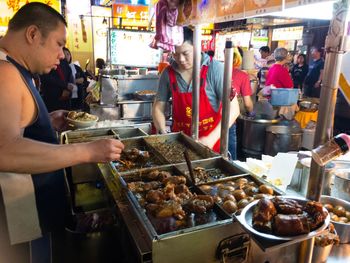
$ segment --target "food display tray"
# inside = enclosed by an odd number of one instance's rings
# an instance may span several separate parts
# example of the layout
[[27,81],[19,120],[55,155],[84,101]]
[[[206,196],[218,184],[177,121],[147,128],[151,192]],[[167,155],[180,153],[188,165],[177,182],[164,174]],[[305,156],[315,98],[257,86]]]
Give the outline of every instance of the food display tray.
[[169,162],[173,164],[177,163],[181,163],[185,162],[184,151],[187,150],[191,161],[205,159],[220,156],[207,147],[197,142],[190,137],[181,132],[179,133],[172,133],[161,135],[154,135],[146,137],[145,140],[149,145]]
[[104,128],[100,128],[98,129],[79,130],[73,131],[68,131],[61,134],[61,143],[68,144],[76,143],[87,142],[93,141],[106,138],[117,138],[117,134],[111,129],[109,128],[102,129]]
[[113,132],[118,135],[116,136],[120,139],[123,139],[139,137],[147,136],[148,134],[139,128],[132,128],[126,127],[128,128],[117,128],[113,129]]
[[[247,175],[248,173],[236,166],[231,162],[221,157],[215,157],[210,159],[194,161],[192,163],[192,167],[194,171],[195,183],[197,185],[206,184],[212,182],[218,182],[224,180],[233,176],[242,175]],[[189,177],[188,165],[184,164],[178,164],[177,167],[185,174]]]
[[[183,222],[181,222],[173,217],[158,218],[148,213],[144,207],[138,201],[140,197],[137,192],[136,195],[128,189],[127,184],[131,182],[140,181],[140,173],[148,173],[156,169],[169,172],[173,175],[183,175],[181,171],[172,165],[155,168],[151,168],[123,174],[120,179],[126,190],[127,199],[131,202],[133,207],[143,223],[145,227],[154,237],[158,239],[171,236],[174,236],[220,224],[228,223],[233,220],[215,203],[212,210],[204,214],[186,213],[186,217]],[[190,192],[200,194],[197,188],[189,185]]]

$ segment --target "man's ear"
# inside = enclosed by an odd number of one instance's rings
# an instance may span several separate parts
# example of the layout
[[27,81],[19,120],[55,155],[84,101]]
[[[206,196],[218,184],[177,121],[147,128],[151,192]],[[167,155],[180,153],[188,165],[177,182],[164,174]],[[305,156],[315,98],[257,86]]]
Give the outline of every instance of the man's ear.
[[35,42],[41,35],[40,31],[38,27],[34,25],[31,25],[26,29],[25,34],[26,40],[31,44]]

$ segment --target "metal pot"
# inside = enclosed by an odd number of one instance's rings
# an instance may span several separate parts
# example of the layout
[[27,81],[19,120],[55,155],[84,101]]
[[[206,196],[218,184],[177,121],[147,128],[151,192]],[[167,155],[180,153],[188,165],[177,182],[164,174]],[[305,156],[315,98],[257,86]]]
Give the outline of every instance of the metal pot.
[[265,136],[266,128],[274,124],[276,124],[281,120],[277,119],[268,120],[270,119],[264,119],[257,117],[253,119],[241,116],[240,120],[242,123],[243,128],[242,129],[242,150],[245,155],[249,157],[260,157],[264,150],[265,144]]
[[343,167],[334,171],[334,184],[332,188],[332,196],[345,200],[350,202],[350,162],[341,162],[343,163]]
[[302,131],[298,128],[293,128],[289,126],[273,125],[266,128],[266,133],[265,142],[264,153],[269,155],[274,156],[279,152],[298,151],[301,146],[302,136]]

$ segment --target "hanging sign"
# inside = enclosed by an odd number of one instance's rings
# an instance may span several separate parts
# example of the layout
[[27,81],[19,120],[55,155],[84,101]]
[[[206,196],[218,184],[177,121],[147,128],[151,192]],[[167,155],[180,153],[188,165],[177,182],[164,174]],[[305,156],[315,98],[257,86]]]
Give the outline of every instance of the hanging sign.
[[245,15],[246,17],[260,15],[271,12],[281,11],[282,9],[283,0],[246,0],[245,2],[244,0],[245,8]]
[[217,5],[216,12],[216,17],[215,22],[222,22],[235,20],[239,19],[244,18],[244,0],[218,0],[219,4]]
[[309,4],[317,3],[320,2],[324,2],[328,1],[329,3],[329,0],[285,0],[285,8],[289,8],[299,6],[303,6]]
[[122,24],[123,26],[138,27],[147,27],[149,23],[149,6],[141,5],[117,4],[113,4],[112,8],[113,16],[115,19],[113,19],[113,26],[118,27],[119,25],[119,20],[115,18],[117,17],[123,18],[122,19]]
[[298,40],[302,39],[303,33],[303,26],[297,26],[295,27],[291,27],[279,28],[273,29],[272,36],[272,41],[289,40]]
[[61,13],[61,1],[57,0],[38,0],[34,1],[26,0],[0,0],[0,11],[1,9],[0,16],[0,27],[7,27],[9,21],[12,17],[21,7],[27,3],[32,2],[39,2],[44,3],[50,6],[60,13]]

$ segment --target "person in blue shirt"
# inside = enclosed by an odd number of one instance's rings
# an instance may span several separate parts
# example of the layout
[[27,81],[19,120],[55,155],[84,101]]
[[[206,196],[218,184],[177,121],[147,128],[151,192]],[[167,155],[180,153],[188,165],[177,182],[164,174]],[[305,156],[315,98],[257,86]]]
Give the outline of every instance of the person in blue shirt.
[[323,73],[324,65],[324,61],[322,57],[322,49],[317,47],[312,47],[311,50],[311,56],[313,60],[312,61],[309,66],[309,70],[304,83],[304,96],[308,97],[312,97],[319,98],[320,96],[321,88]]

